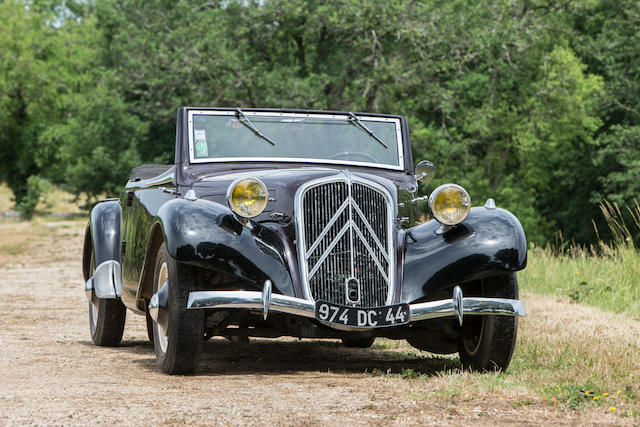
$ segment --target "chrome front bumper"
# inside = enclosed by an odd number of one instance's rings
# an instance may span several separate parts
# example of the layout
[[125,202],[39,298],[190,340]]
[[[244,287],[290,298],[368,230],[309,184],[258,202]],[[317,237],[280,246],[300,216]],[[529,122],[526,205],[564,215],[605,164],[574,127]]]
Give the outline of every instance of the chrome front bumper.
[[[271,281],[266,281],[262,292],[250,291],[199,291],[190,293],[187,304],[187,309],[249,309],[261,311],[265,319],[270,311],[295,315],[310,318],[315,318],[315,303],[308,300],[271,293]],[[490,315],[525,316],[523,301],[512,299],[474,297],[464,298],[460,287],[456,286],[451,299],[410,304],[410,317],[409,322],[445,317],[456,317],[461,325],[465,315]]]

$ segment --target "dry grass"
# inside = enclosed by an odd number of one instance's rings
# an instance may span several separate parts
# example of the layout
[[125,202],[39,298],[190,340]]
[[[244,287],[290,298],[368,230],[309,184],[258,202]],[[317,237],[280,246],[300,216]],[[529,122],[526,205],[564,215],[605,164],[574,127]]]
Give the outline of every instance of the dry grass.
[[39,245],[37,241],[42,240],[44,230],[29,222],[19,222],[17,223],[10,223],[0,224],[0,261],[4,257],[22,255],[29,249],[33,249]]
[[[463,401],[475,399],[480,396],[495,395],[502,396],[516,406],[524,406],[541,403],[562,408],[614,413],[618,416],[640,419],[640,405],[638,401],[640,377],[640,323],[630,319],[627,315],[607,313],[592,307],[559,301],[555,298],[526,293],[523,297],[528,317],[521,319],[518,339],[511,365],[506,373],[482,374],[463,372],[457,369],[439,371],[435,376],[412,369],[405,370],[400,374],[390,374],[415,382],[415,397],[423,399],[442,397]],[[376,346],[405,352],[408,356],[416,353],[405,343],[378,339]],[[426,353],[419,353],[419,357],[426,357]]]
[[[84,203],[86,199],[82,198],[78,201],[74,201],[74,195],[64,191],[52,185],[51,191],[44,195],[43,199],[38,205],[35,211],[39,212],[79,213],[86,212],[78,207]],[[5,211],[14,209],[13,194],[9,187],[4,183],[0,183],[0,211]]]
[[13,194],[5,183],[0,183],[0,211],[6,211],[12,209],[14,203],[10,200],[13,198]]
[[57,251],[62,243],[70,237],[76,237],[82,234],[87,221],[82,220],[74,221],[47,221],[42,218],[37,218],[31,221],[9,222],[0,223],[0,264],[15,262],[27,262],[45,258],[53,251]]
[[532,295],[525,299],[530,317],[522,320],[517,350],[512,363],[511,372],[521,384],[528,384],[537,392],[554,402],[572,407],[579,407],[583,405],[607,405],[617,407],[622,412],[627,412],[636,416],[640,415],[637,398],[640,375],[640,323],[623,314],[608,313],[595,308],[577,304],[567,304],[552,298]]

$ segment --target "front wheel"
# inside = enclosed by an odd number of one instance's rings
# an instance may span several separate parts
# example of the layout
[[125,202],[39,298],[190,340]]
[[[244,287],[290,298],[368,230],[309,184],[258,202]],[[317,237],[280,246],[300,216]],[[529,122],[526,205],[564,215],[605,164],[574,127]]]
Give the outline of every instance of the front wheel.
[[168,286],[168,302],[165,310],[166,320],[165,326],[153,321],[153,341],[157,362],[161,371],[170,374],[189,374],[194,372],[200,360],[204,333],[204,316],[199,310],[187,310],[188,294],[194,289],[200,278],[200,272],[195,267],[179,263],[168,254],[164,243],[159,249],[156,259],[154,279],[154,294],[164,286]]
[[[516,341],[518,321],[517,316],[490,315],[486,316],[465,316],[458,342],[458,352],[464,369],[484,372],[493,371],[502,371],[506,370],[510,362]],[[481,296],[518,299],[518,286],[515,272],[483,279],[481,283]]]

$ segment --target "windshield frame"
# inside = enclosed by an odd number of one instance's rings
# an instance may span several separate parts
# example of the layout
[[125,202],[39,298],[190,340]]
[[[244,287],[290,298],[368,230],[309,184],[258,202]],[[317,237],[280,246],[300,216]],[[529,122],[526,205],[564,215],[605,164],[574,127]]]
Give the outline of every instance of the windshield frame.
[[[405,169],[405,160],[401,120],[397,117],[373,116],[362,114],[356,114],[361,121],[390,122],[395,124],[398,159],[398,165],[349,160],[293,157],[225,157],[195,158],[193,128],[193,115],[235,116],[234,110],[219,110],[189,109],[187,116],[189,160],[191,164],[235,162],[279,162],[325,164],[340,165],[348,165],[379,168],[400,171]],[[252,117],[265,116],[302,119],[311,117],[349,121],[348,113],[324,113],[302,112],[258,111],[250,111],[242,110],[248,118]],[[372,137],[371,144],[379,144]]]

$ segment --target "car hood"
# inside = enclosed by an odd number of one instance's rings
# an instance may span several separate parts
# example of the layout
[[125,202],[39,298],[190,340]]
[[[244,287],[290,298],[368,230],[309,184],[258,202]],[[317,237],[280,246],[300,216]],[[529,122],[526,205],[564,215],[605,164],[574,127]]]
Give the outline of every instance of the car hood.
[[331,176],[338,176],[346,174],[354,175],[374,182],[386,188],[389,192],[397,206],[398,187],[393,181],[373,174],[328,168],[306,167],[302,168],[267,170],[255,170],[208,176],[203,177],[194,183],[192,187],[198,198],[217,202],[226,205],[226,195],[229,184],[238,179],[251,177],[260,179],[267,187],[269,194],[269,202],[263,214],[255,218],[257,222],[274,218],[273,213],[282,214],[292,218],[294,209],[293,204],[295,193],[301,185],[313,180]]

